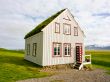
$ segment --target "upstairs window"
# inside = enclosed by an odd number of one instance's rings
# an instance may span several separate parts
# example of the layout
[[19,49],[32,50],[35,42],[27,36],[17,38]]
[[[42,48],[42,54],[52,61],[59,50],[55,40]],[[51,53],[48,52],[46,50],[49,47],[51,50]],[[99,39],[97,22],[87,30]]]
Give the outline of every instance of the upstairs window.
[[53,56],[59,56],[57,57],[61,56],[61,43],[53,43]]
[[26,51],[27,51],[27,55],[30,55],[30,44],[27,44]]
[[55,22],[55,33],[60,33],[60,23]]
[[64,23],[63,26],[63,33],[67,35],[71,35],[71,25],[69,24]]
[[74,27],[74,36],[78,36],[78,28],[76,27]]
[[37,43],[33,43],[33,54],[31,55],[36,56],[37,52]]
[[64,56],[71,56],[71,44],[69,43],[64,43]]

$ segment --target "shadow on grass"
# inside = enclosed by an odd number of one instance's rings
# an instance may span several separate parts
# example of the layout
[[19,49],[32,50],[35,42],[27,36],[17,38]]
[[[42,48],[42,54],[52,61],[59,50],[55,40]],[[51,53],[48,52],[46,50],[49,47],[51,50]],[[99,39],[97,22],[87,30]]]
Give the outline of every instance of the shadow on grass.
[[41,68],[42,66],[36,64],[28,61],[26,60],[22,57],[10,56],[6,56],[0,55],[0,63],[2,64],[6,63],[18,65],[23,66],[29,66],[34,67]]
[[102,66],[106,67],[110,67],[110,62],[103,61],[99,60],[92,60],[92,62],[93,64]]

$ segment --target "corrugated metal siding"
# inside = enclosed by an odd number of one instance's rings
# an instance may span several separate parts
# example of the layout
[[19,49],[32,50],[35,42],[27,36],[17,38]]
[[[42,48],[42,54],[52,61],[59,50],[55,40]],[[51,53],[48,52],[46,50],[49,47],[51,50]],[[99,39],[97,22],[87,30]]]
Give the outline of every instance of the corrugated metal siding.
[[[65,11],[53,21],[45,28],[43,30],[43,45],[44,43],[43,48],[43,66],[50,65],[62,64],[73,63],[75,62],[75,57],[76,59],[75,52],[75,43],[84,43],[84,37],[82,33],[80,28],[78,28],[78,36],[74,36],[74,27],[78,27],[77,23],[72,19],[72,15],[71,17],[68,11],[67,13],[67,10]],[[62,43],[62,57],[52,57],[52,43],[54,42],[58,42]],[[63,57],[63,43],[71,43],[71,47],[72,47],[71,51],[71,55],[73,56],[69,57]],[[71,24],[71,35],[64,35],[63,32],[63,23],[66,23]],[[57,22],[60,23],[60,34],[54,33],[55,31],[55,24],[53,23]],[[67,14],[68,16],[71,20],[72,21],[65,20],[63,19]],[[83,56],[84,54],[84,45],[83,47]]]
[[[33,36],[26,39],[25,41],[25,46],[28,46],[26,44],[30,44],[30,55],[27,55],[25,51],[25,59],[40,65],[42,65],[42,61],[43,57],[42,58],[43,54],[43,32],[41,32]],[[33,47],[33,43],[37,43],[37,52],[36,57],[32,56]],[[26,50],[26,49],[25,48],[25,50]]]

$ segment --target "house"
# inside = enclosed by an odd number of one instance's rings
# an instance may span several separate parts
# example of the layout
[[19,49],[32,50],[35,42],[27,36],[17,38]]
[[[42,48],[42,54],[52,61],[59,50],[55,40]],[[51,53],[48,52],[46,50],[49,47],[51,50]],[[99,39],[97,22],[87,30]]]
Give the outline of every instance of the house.
[[26,48],[25,59],[27,60],[35,63],[42,66],[46,66],[62,64],[78,63],[82,64],[85,60],[85,56],[84,39],[85,36],[83,31],[81,29],[78,24],[75,20],[74,17],[68,9],[63,9],[50,17],[44,21],[36,27],[25,36],[25,50]]

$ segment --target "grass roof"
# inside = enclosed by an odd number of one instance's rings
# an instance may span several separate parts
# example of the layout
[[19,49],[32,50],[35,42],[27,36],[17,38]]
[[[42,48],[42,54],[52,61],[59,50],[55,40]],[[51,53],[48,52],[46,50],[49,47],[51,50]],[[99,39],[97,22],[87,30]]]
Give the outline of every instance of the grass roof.
[[42,29],[46,26],[53,20],[66,9],[63,9],[60,11],[48,18],[37,26],[31,31],[29,33],[28,32],[24,38],[25,39],[31,36],[36,34],[37,33],[41,32]]

